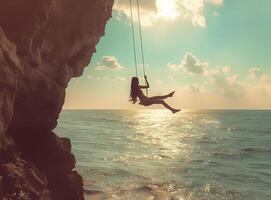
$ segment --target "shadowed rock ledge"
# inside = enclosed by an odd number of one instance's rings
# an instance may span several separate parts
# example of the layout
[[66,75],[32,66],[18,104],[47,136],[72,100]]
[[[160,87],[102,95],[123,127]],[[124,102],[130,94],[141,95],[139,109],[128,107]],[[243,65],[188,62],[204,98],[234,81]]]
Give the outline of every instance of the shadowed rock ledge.
[[81,176],[74,169],[76,160],[71,152],[71,143],[69,139],[59,137],[52,131],[55,127],[64,102],[66,88],[71,78],[80,76],[95,50],[96,45],[103,34],[107,20],[111,17],[113,0],[14,0],[10,1],[0,0],[0,135],[0,199],[41,199],[72,200],[83,199],[83,184]]

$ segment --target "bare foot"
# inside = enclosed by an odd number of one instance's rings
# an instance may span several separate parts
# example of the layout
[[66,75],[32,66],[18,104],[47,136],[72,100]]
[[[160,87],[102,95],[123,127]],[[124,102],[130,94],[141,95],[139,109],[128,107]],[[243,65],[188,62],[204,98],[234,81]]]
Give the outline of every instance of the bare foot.
[[174,95],[175,91],[172,92],[167,96],[172,97]]
[[182,110],[180,109],[176,109],[172,110],[172,112],[173,114],[178,112]]

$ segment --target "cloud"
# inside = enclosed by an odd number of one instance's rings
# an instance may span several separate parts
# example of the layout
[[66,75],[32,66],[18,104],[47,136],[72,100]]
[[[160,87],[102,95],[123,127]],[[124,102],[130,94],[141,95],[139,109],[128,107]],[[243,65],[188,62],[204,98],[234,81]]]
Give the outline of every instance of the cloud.
[[261,81],[265,82],[266,83],[271,84],[271,75],[265,74],[261,77]]
[[106,81],[104,80],[109,80],[109,77],[107,76],[96,76],[95,79],[97,80],[101,80]]
[[202,75],[204,72],[206,67],[208,67],[208,64],[203,62],[202,62],[196,58],[197,57],[190,53],[187,53],[184,58],[181,62],[180,68],[181,68],[186,72],[190,73],[191,74]]
[[261,81],[264,84],[271,84],[271,75],[267,74],[266,74],[259,68],[254,67],[254,68],[249,69],[248,77],[253,80]]
[[[197,75],[201,76],[205,78],[207,82],[204,83],[200,86],[194,84],[187,87],[185,91],[191,91],[194,93],[199,93],[199,92],[212,90],[216,94],[220,93],[223,96],[229,98],[240,98],[245,96],[246,92],[245,84],[241,82],[238,74],[232,73],[232,69],[228,66],[221,67],[217,66],[213,68],[209,67],[208,63],[204,62],[199,59],[193,54],[188,52],[185,55],[180,64],[168,64],[169,68],[174,71],[180,70],[180,69],[190,75]],[[254,72],[256,70],[250,70],[250,73]],[[271,81],[271,76],[270,79]]]
[[[142,25],[146,27],[151,26],[157,23],[161,19],[170,20],[174,20],[180,16],[184,19],[190,19],[193,25],[203,27],[205,27],[207,23],[204,14],[204,9],[207,4],[212,4],[215,6],[223,6],[223,0],[147,0],[140,2],[140,12]],[[124,18],[130,18],[130,0],[116,0],[114,6],[114,10],[118,13],[117,19],[121,20]],[[134,15],[134,19],[136,22],[138,21],[136,13],[137,10],[136,5],[136,1],[132,0],[133,4]]]
[[122,67],[118,62],[118,61],[115,57],[111,56],[103,56],[101,61],[97,63],[95,69],[98,70],[108,70],[117,71],[123,69],[123,65]]
[[230,73],[232,70],[230,67],[226,66],[222,68],[223,72],[226,74]]
[[204,7],[204,0],[181,0],[180,3],[186,11],[190,11],[192,14],[196,14],[200,12]]
[[[207,24],[205,16],[203,15],[203,11],[206,5],[206,4],[210,3],[216,6],[222,6],[223,4],[223,0],[179,0],[181,6],[180,7],[184,17],[188,17],[187,16],[192,18],[192,24],[196,26],[205,27]],[[218,14],[217,12],[216,14]]]
[[192,20],[193,25],[197,26],[195,25],[197,25],[201,27],[205,27],[206,25],[206,20],[204,16],[200,15],[195,15]]
[[[142,26],[150,26],[154,24],[157,20],[157,13],[156,0],[149,0],[141,2],[140,1],[140,6],[141,22]],[[130,10],[130,0],[115,0],[115,3],[113,8],[118,14],[117,18],[118,20],[122,20],[125,16],[126,17],[130,18],[131,15]],[[137,12],[136,1],[134,0],[132,0],[133,6],[132,4],[133,12],[133,18],[135,22],[138,22]]]
[[222,6],[224,4],[224,0],[208,0],[213,4],[218,6]]
[[[123,11],[121,12],[127,13],[127,16],[130,16],[130,0],[115,0],[115,3],[113,8],[116,10]],[[146,1],[142,1],[144,2],[139,1],[140,6],[140,10],[144,13],[146,11],[151,11],[155,13],[156,12],[157,12],[156,4],[156,0],[148,0]],[[132,0],[132,5],[136,12],[136,0]]]
[[[219,94],[227,98],[243,98],[246,94],[246,88],[245,83],[242,82],[238,74],[232,72],[232,70],[229,66],[219,67],[220,66],[213,67],[209,67],[209,64],[200,60],[193,54],[188,52],[185,55],[180,64],[168,64],[169,68],[174,71],[181,70],[186,73],[190,75],[197,75],[202,77],[206,80],[201,85],[193,84],[186,87],[184,91],[192,93],[203,93],[207,91],[213,92],[214,95]],[[253,70],[249,71],[252,72]],[[271,82],[271,76],[270,79]]]
[[239,80],[239,76],[238,74],[228,75],[229,74],[225,72],[224,68],[218,67],[216,67],[216,68],[209,71],[208,76],[209,80],[213,87],[214,89],[215,87],[216,92],[221,92],[225,97],[234,98],[239,98],[245,96],[245,91],[244,84]]
[[114,81],[122,83],[127,83],[127,79],[124,77],[116,77],[114,80]]
[[178,10],[178,1],[176,0],[156,0],[157,13],[157,17],[166,19],[175,20],[180,14],[180,12]]
[[178,71],[180,69],[179,66],[180,65],[168,63],[167,66],[169,68],[173,71]]
[[230,98],[237,98],[244,97],[246,93],[245,84],[240,81],[238,74],[233,74],[232,69],[228,66],[220,67],[218,66],[213,68],[209,67],[208,63],[201,61],[195,56],[191,53],[186,53],[184,57],[179,65],[173,64],[168,64],[168,67],[172,70],[177,70],[181,69],[185,72],[191,75],[197,75],[201,76],[205,78],[207,82],[204,83],[200,86],[193,84],[186,88],[186,91],[190,91],[194,93],[198,93],[200,92],[212,90],[216,94],[220,94],[225,97]]
[[191,75],[204,75],[207,69],[206,68],[208,67],[208,63],[203,62],[201,61],[197,58],[193,54],[188,52],[188,54],[187,52],[179,65],[169,63],[168,66],[171,70],[175,70],[181,69],[185,72]]
[[191,84],[190,84],[186,86],[185,85],[184,90],[188,93],[197,94],[201,93],[205,93],[207,90],[206,86],[205,85]]
[[252,79],[260,79],[264,74],[260,68],[258,68],[254,67],[256,68],[251,68],[249,71],[249,77]]

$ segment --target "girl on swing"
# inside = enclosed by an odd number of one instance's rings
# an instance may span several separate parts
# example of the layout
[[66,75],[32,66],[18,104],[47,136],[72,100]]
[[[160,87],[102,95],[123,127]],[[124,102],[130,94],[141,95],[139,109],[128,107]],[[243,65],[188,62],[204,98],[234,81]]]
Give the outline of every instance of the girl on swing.
[[149,106],[153,104],[162,104],[165,108],[169,109],[172,113],[175,113],[180,111],[180,109],[175,109],[168,105],[164,100],[165,99],[173,96],[175,92],[172,92],[167,95],[161,96],[157,96],[149,97],[145,96],[142,90],[142,89],[146,89],[149,88],[149,84],[146,76],[144,76],[146,82],[146,86],[143,86],[139,85],[139,81],[138,77],[133,77],[131,83],[130,101],[134,104],[136,103],[139,98],[140,102],[139,104],[146,106]]

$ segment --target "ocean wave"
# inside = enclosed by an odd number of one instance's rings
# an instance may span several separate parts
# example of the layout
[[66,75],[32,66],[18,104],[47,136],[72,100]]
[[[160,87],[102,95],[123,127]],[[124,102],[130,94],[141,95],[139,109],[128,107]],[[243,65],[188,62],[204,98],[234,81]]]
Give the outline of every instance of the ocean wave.
[[264,153],[271,153],[271,148],[267,148],[261,147],[263,148],[259,148],[247,147],[249,148],[235,149],[227,149],[223,151],[219,150],[220,151],[212,152],[211,154],[216,157],[225,158],[231,158],[244,156],[248,156],[253,154]]
[[[224,111],[185,112],[178,115],[171,115],[167,112],[145,111],[131,111],[127,112],[119,111],[104,111],[70,112],[60,119],[57,132],[62,132],[61,136],[71,138],[73,143],[73,151],[77,158],[77,166],[82,167],[80,171],[85,180],[85,184],[90,191],[86,192],[86,196],[96,197],[91,199],[106,199],[143,200],[147,199],[194,200],[211,200],[270,199],[270,192],[266,185],[270,182],[270,175],[271,163],[269,165],[271,149],[270,145],[271,139],[270,114],[264,118],[262,112]],[[157,181],[147,181],[153,178]]]
[[261,147],[263,148],[245,148],[241,149],[242,152],[251,153],[266,153],[264,152],[269,153],[271,152],[271,148],[267,148]]
[[122,200],[217,200],[215,199],[224,200],[247,200],[252,199],[246,194],[238,192],[234,190],[227,190],[220,185],[211,184],[207,184],[200,186],[187,185],[183,184],[184,185],[169,183],[163,183],[165,184],[157,183],[146,183],[145,185],[135,186],[131,186],[127,185],[122,187],[113,188],[109,188],[104,191],[89,190],[85,190],[85,196],[86,200]]

